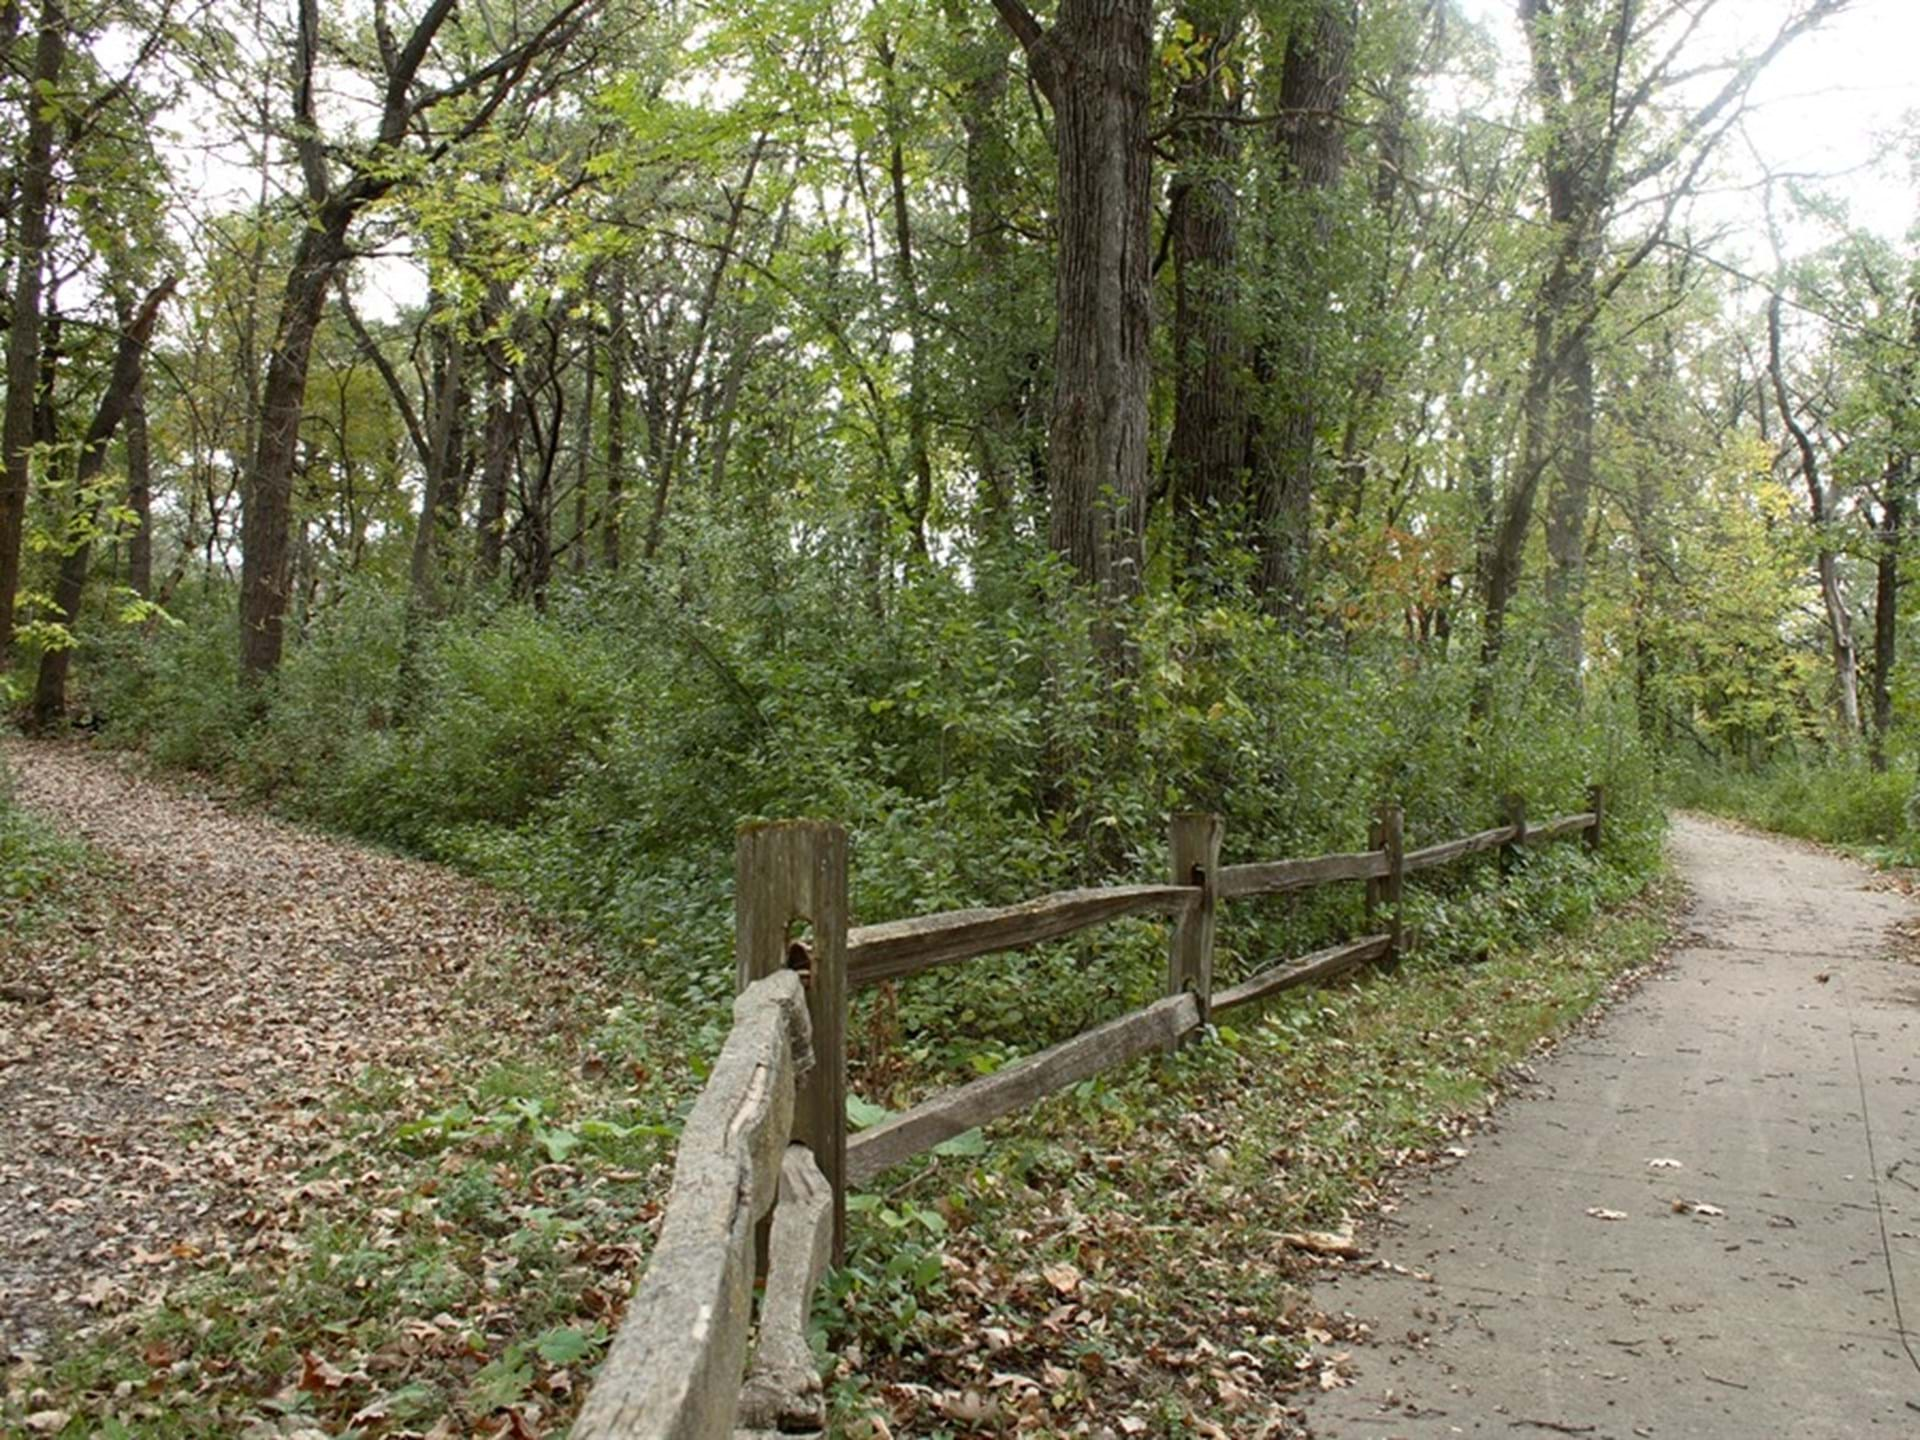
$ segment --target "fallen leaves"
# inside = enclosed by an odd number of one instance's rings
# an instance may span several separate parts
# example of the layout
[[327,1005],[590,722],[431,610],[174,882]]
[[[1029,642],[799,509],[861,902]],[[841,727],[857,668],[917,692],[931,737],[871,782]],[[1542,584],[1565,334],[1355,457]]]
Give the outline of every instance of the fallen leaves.
[[1278,1236],[1281,1242],[1295,1249],[1319,1256],[1354,1258],[1363,1256],[1366,1252],[1349,1225],[1334,1231],[1287,1231]]
[[1584,1212],[1588,1217],[1603,1221],[1612,1222],[1624,1221],[1630,1218],[1627,1212],[1617,1210],[1604,1207],[1590,1207]]
[[[21,803],[101,856],[99,880],[62,892],[64,910],[23,938],[0,925],[0,961],[30,977],[34,1003],[0,1006],[0,1069],[10,1085],[0,1139],[0,1356],[13,1352],[0,1418],[33,1434],[110,1421],[139,1432],[165,1414],[193,1433],[321,1436],[359,1430],[528,1439],[563,1428],[643,1253],[630,1228],[663,1178],[651,1161],[605,1182],[576,1164],[550,1164],[529,1120],[495,1095],[500,1125],[413,1158],[377,1149],[435,1094],[472,1094],[449,1060],[469,1052],[488,1069],[533,1061],[574,1015],[585,1032],[614,999],[645,1024],[652,1011],[629,977],[617,993],[602,963],[498,894],[441,868],[355,847],[221,804],[182,785],[155,783],[84,747],[2,741]],[[69,1394],[32,1360],[54,1326],[79,1326],[62,1348],[96,1346],[108,1365],[138,1365],[139,1376]],[[522,1341],[514,1307],[540,1285],[559,1307],[544,1334]],[[407,1265],[461,1314],[408,1313]],[[626,1065],[572,1070],[611,1098],[630,1095]],[[469,1408],[485,1369],[501,1404]],[[483,1154],[532,1152],[528,1162],[489,1168]],[[261,1403],[303,1416],[297,1424],[263,1418]],[[526,1002],[529,993],[567,996],[570,1008]],[[163,1303],[171,1329],[147,1328]]]

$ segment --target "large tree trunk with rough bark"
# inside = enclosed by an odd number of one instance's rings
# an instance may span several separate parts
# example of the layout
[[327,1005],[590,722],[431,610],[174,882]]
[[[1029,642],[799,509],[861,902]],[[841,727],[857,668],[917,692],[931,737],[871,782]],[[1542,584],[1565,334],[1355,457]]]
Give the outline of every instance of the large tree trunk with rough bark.
[[[41,311],[45,256],[49,240],[53,182],[52,147],[56,115],[50,106],[36,103],[27,105],[28,116],[11,220],[15,275],[6,354],[7,390],[0,446],[4,451],[4,470],[0,474],[0,671],[10,659],[20,573],[22,540],[41,385]],[[66,55],[66,20],[56,0],[44,0],[35,47],[33,86],[51,89],[58,81]]]
[[1170,186],[1170,253],[1174,271],[1174,419],[1167,459],[1167,485],[1188,565],[1205,564],[1205,540],[1236,534],[1243,517],[1248,421],[1239,247],[1238,164],[1241,150],[1232,124],[1240,109],[1241,86],[1231,67],[1234,28],[1224,27],[1195,56],[1193,73],[1175,90],[1175,111],[1180,168]]
[[[1297,618],[1304,614],[1311,554],[1320,408],[1319,348],[1310,324],[1289,333],[1263,337],[1255,363],[1255,380],[1269,389],[1268,415],[1253,430],[1248,453],[1255,514],[1256,588],[1268,610]],[[1309,294],[1323,293],[1314,273],[1325,274],[1325,261],[1333,236],[1331,194],[1345,168],[1346,140],[1343,118],[1350,81],[1358,14],[1351,0],[1319,0],[1309,23],[1295,30],[1287,47],[1280,97],[1283,180],[1290,203],[1307,208],[1306,244],[1283,243],[1273,248],[1290,272],[1283,280]]]
[[[1150,289],[1150,148],[1148,140],[1152,30],[1151,0],[1062,0],[1054,28],[1045,31],[1017,0],[995,0],[996,7],[1029,56],[1031,69],[1054,109],[1057,176],[1056,326],[1054,392],[1049,430],[1049,542],[1086,589],[1108,604],[1134,596],[1141,586],[1141,545],[1147,494]],[[1121,650],[1118,631],[1103,625],[1100,646],[1114,660]]]

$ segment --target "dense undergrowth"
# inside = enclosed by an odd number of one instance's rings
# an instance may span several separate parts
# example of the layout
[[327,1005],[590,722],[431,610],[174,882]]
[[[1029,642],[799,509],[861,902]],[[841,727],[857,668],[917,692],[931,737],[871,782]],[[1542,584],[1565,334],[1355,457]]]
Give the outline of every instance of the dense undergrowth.
[[[507,1064],[484,1035],[432,1077],[373,1077],[329,1107],[336,1143],[303,1183],[378,1172],[378,1187],[346,1188],[279,1262],[201,1273],[161,1306],[59,1359],[35,1380],[83,1422],[165,1355],[182,1376],[145,1401],[179,1435],[275,1412],[378,1436],[451,1414],[478,1428],[570,1412],[572,1380],[595,1360],[665,1184],[673,1131],[723,1030],[730,992],[732,832],[747,817],[814,814],[849,825],[858,921],[1014,899],[1078,883],[1160,877],[1169,810],[1220,810],[1229,862],[1358,848],[1378,802],[1402,802],[1411,846],[1485,828],[1515,790],[1539,818],[1580,808],[1589,782],[1609,786],[1606,853],[1567,843],[1532,848],[1506,883],[1486,858],[1420,877],[1406,903],[1421,953],[1393,976],[1281,998],[1179,1056],[1095,1081],[898,1173],[855,1202],[851,1255],[820,1310],[843,1423],[883,1414],[916,1435],[1071,1431],[1091,1416],[1136,1415],[1152,1434],[1189,1434],[1197,1416],[1252,1434],[1338,1353],[1319,1345],[1276,1236],[1291,1225],[1332,1223],[1369,1200],[1382,1171],[1432,1149],[1542,1037],[1559,1029],[1658,944],[1658,907],[1611,914],[1656,872],[1661,821],[1632,722],[1602,690],[1571,714],[1515,676],[1489,727],[1469,723],[1471,667],[1400,643],[1308,643],[1238,606],[1158,606],[1136,627],[1131,679],[1116,686],[1081,642],[1086,622],[1039,574],[980,571],[969,588],[925,576],[878,614],[822,582],[786,575],[705,616],[634,578],[556,596],[543,614],[508,605],[425,624],[380,591],[346,593],[312,623],[271,689],[245,693],[233,670],[232,615],[218,591],[175,601],[176,625],[86,638],[87,701],[104,740],[215,775],[286,814],[469,869],[584,927],[615,960],[614,1006],[594,986],[555,1004],[552,1041]],[[1155,996],[1164,982],[1166,927],[1136,920],[1064,944],[935,973],[859,1001],[850,1030],[857,1123]],[[1220,935],[1220,983],[1359,929],[1358,886],[1231,908]],[[997,1392],[975,1360],[1028,1381]]]
[[1910,760],[1876,772],[1861,754],[1844,754],[1812,760],[1786,760],[1755,769],[1698,764],[1674,768],[1665,785],[1674,804],[1733,817],[1765,829],[1852,848],[1881,863],[1905,865],[1920,863],[1920,809],[1916,809],[1916,773]]
[[[1377,803],[1400,800],[1412,846],[1496,824],[1503,794],[1521,791],[1536,817],[1580,808],[1588,782],[1607,783],[1612,822],[1605,866],[1556,846],[1537,903],[1495,902],[1445,878],[1428,899],[1432,944],[1472,956],[1633,886],[1656,860],[1659,818],[1631,719],[1599,695],[1569,715],[1517,675],[1491,727],[1468,723],[1472,666],[1397,641],[1305,642],[1244,608],[1163,602],[1139,619],[1132,679],[1115,685],[1084,643],[1086,621],[1044,568],[977,572],[966,587],[932,572],[895,591],[885,615],[800,565],[703,612],[638,578],[557,595],[544,614],[511,605],[426,624],[377,589],[346,593],[318,617],[264,695],[241,693],[224,591],[175,602],[184,623],[147,635],[110,631],[89,641],[88,697],[109,741],[142,747],[157,762],[215,772],[294,816],[472,870],[587,924],[652,983],[717,1017],[730,993],[731,837],[744,818],[807,815],[844,821],[853,837],[853,907],[858,922],[1015,899],[1079,883],[1157,878],[1165,871],[1165,815],[1178,808],[1221,811],[1229,862],[1356,848]],[[1155,992],[1164,962],[1158,929],[1141,923],[988,967],[965,967],[906,986],[893,1013],[856,1029],[905,1046],[910,1071],[978,1066],[982,1047],[1030,1048]],[[1222,936],[1224,978],[1354,929],[1360,898],[1350,888],[1235,912]]]

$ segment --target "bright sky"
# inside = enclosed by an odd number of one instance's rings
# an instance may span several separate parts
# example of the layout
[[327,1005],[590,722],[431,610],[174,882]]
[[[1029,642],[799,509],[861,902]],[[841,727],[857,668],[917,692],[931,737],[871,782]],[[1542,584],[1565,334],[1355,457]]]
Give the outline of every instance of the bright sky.
[[[1834,177],[1823,188],[1846,199],[1855,220],[1892,239],[1903,235],[1920,213],[1913,164],[1892,137],[1909,114],[1920,114],[1920,80],[1914,65],[1920,53],[1920,0],[1854,0],[1848,10],[1792,44],[1755,83],[1746,129],[1754,150],[1774,172]],[[1706,203],[1703,220],[1738,225],[1745,234],[1727,239],[1724,258],[1745,265],[1769,265],[1759,196],[1748,189],[1759,173],[1745,146],[1730,136],[1722,182],[1729,188]],[[1693,43],[1694,57],[1703,59],[1761,46],[1776,32],[1782,17],[1805,0],[1717,0],[1717,10]],[[1515,0],[1459,0],[1462,9],[1497,37],[1514,64],[1514,84],[1524,84],[1523,45]],[[1818,237],[1802,232],[1788,240],[1814,244]]]

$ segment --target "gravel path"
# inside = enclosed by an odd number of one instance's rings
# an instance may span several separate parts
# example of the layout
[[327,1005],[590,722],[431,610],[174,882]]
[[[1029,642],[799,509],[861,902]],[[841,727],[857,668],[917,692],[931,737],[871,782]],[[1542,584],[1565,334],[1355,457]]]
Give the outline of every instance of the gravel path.
[[1321,1305],[1369,1320],[1380,1342],[1355,1354],[1353,1386],[1321,1396],[1309,1411],[1314,1433],[1332,1440],[1573,1434],[1597,1439],[1920,1436],[1920,965],[1888,952],[1891,927],[1914,918],[1914,907],[1862,868],[1795,844],[1689,818],[1677,822],[1674,849],[1696,895],[1689,938],[1670,969],[1540,1069],[1539,1098],[1513,1104],[1452,1168],[1433,1175],[1375,1230],[1375,1269],[1350,1268],[1318,1290]]
[[[577,955],[535,942],[536,927],[503,899],[449,871],[317,837],[73,745],[0,740],[22,804],[68,834],[80,835],[118,871],[110,885],[89,886],[66,922],[16,944],[0,926],[0,979],[18,990],[52,992],[39,1004],[0,1001],[0,1360],[43,1344],[49,1331],[143,1298],[183,1261],[272,1242],[261,1216],[299,1202],[290,1173],[325,1147],[316,1137],[324,1097],[371,1065],[411,1076],[453,1028],[497,1027],[503,1035],[538,1031],[542,1018],[523,1005],[508,1005],[507,989],[461,982],[504,965],[524,973],[527,994],[550,972],[592,973]],[[491,1011],[475,995],[500,992]]]

